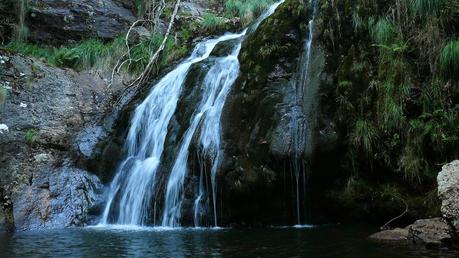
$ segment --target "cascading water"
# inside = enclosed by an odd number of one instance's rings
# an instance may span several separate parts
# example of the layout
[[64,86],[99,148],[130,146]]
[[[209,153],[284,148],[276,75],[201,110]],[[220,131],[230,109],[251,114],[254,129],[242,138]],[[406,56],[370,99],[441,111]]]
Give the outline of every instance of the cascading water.
[[300,225],[302,221],[301,219],[300,186],[301,177],[302,175],[303,187],[303,198],[305,198],[307,164],[305,164],[302,157],[305,153],[310,154],[312,146],[311,145],[312,136],[311,129],[311,125],[307,125],[307,105],[305,105],[305,101],[313,101],[305,99],[311,94],[308,94],[308,86],[310,79],[310,69],[314,36],[314,30],[317,5],[317,0],[311,0],[310,4],[313,10],[312,16],[309,22],[309,32],[308,37],[305,43],[303,53],[300,59],[300,64],[297,78],[295,80],[293,85],[295,90],[294,98],[294,106],[292,112],[292,116],[291,129],[293,142],[292,143],[292,152],[293,157],[292,164],[292,170],[295,179],[296,199],[296,206],[297,224]]
[[[239,74],[239,66],[238,55],[240,51],[243,38],[246,34],[246,30],[239,34],[228,34],[218,38],[205,41],[197,45],[190,57],[162,79],[155,85],[147,98],[135,111],[126,141],[127,158],[123,161],[111,185],[107,203],[100,224],[104,225],[111,223],[126,225],[147,225],[151,203],[156,203],[157,196],[154,196],[157,180],[157,170],[160,165],[170,121],[176,111],[177,105],[188,73],[193,64],[206,60],[218,43],[231,40],[235,42],[232,52],[228,56],[216,58],[213,65],[207,73],[203,83],[202,98],[196,110],[192,116],[190,124],[183,136],[167,184],[161,225],[171,227],[180,226],[181,212],[181,207],[184,197],[184,182],[188,168],[188,159],[193,138],[201,128],[199,141],[202,155],[211,161],[211,178],[214,222],[217,226],[216,203],[216,175],[222,154],[220,145],[221,133],[220,118],[226,98]],[[203,184],[204,174],[201,170],[200,186],[195,201],[195,226],[199,226],[198,211],[205,190]],[[254,23],[250,29],[256,29],[263,20],[270,16],[284,0],[273,5]]]
[[[219,164],[222,156],[221,149],[221,126],[220,121],[225,101],[233,85],[239,74],[239,62],[238,57],[241,47],[243,38],[246,34],[248,30],[244,30],[239,36],[231,55],[218,59],[213,67],[209,70],[204,81],[205,89],[203,94],[203,98],[197,113],[193,116],[191,125],[185,134],[180,150],[167,185],[165,210],[163,216],[162,225],[173,227],[179,225],[181,206],[183,199],[183,187],[184,180],[187,170],[187,164],[189,152],[189,145],[198,128],[199,124],[202,123],[200,142],[201,151],[204,156],[203,158],[211,161],[211,178],[214,226],[218,226],[216,206],[216,187],[217,189],[216,177]],[[201,171],[200,175],[199,192],[194,202],[194,220],[195,226],[200,226],[199,221],[199,212],[203,196],[205,191],[203,182],[205,175],[205,171]],[[261,23],[261,22],[274,13],[278,6],[285,1],[280,1],[272,6],[258,18],[250,28],[250,30],[255,30]]]
[[[189,151],[190,144],[202,121],[207,124],[208,120],[213,120],[215,116],[219,116],[218,111],[220,111],[229,90],[238,76],[239,70],[239,63],[237,57],[239,53],[241,43],[240,42],[242,37],[246,31],[238,35],[238,45],[231,55],[223,58],[218,58],[213,66],[206,75],[204,82],[204,90],[202,100],[197,110],[193,116],[191,124],[184,136],[167,185],[165,205],[162,222],[163,226],[175,227],[180,225],[181,211],[181,206],[183,199],[184,178],[187,172]],[[219,130],[205,133],[213,138],[205,141],[204,150],[208,150],[214,142],[213,141],[216,137],[220,137]],[[220,119],[216,121],[219,126]],[[218,132],[218,135],[213,134]]]
[[[215,46],[220,42],[240,37],[240,34],[229,34],[216,39],[208,40],[197,45],[189,58],[166,76],[154,87],[149,95],[141,105],[136,109],[126,141],[127,157],[120,167],[111,185],[108,202],[104,212],[101,224],[115,223],[120,224],[143,225],[146,221],[155,185],[156,172],[162,155],[170,121],[175,112],[183,85],[191,66],[208,58]],[[115,197],[120,203],[114,206]],[[113,212],[114,218],[110,220],[109,215]]]
[[21,42],[25,41],[27,36],[28,30],[25,24],[26,6],[26,0],[19,0],[17,4],[19,5],[17,6],[18,12],[18,23],[16,31],[16,40],[20,42]]

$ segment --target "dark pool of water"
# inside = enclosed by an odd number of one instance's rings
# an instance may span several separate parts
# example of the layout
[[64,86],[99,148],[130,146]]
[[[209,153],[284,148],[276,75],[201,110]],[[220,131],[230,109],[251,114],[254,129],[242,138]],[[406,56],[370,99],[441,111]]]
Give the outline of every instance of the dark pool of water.
[[185,229],[177,230],[155,229],[122,229],[92,228],[57,230],[30,232],[22,232],[12,235],[0,235],[0,257],[115,257],[119,256],[138,257],[304,257],[350,257],[354,258],[381,257],[459,257],[459,253],[443,250],[434,251],[409,245],[390,245],[377,243],[367,240],[367,236],[375,230],[373,228],[358,226],[322,226],[311,228],[284,228],[250,229],[241,230],[235,229]]

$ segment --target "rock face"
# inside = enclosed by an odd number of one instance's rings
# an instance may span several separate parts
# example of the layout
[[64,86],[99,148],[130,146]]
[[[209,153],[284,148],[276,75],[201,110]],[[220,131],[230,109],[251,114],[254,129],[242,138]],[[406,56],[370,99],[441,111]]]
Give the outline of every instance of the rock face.
[[438,194],[439,198],[442,202],[441,211],[444,217],[450,221],[451,221],[456,231],[459,230],[459,160],[457,160],[443,166],[442,171],[438,175],[437,179],[438,185]]
[[[37,61],[0,51],[0,84],[6,89],[7,95],[6,102],[0,105],[0,123],[9,129],[0,132],[0,184],[10,188],[18,229],[29,229],[81,225],[87,222],[89,208],[96,203],[97,197],[101,190],[101,185],[96,177],[87,172],[83,160],[92,154],[97,141],[106,134],[101,123],[103,116],[112,112],[112,94],[120,89],[120,84],[108,89],[107,84],[98,74],[78,73],[49,66]],[[81,168],[75,168],[77,163]]]
[[428,219],[418,220],[409,227],[409,234],[408,238],[415,243],[419,243],[425,245],[429,248],[435,248],[445,246],[449,246],[451,243],[451,236],[449,232],[450,228],[444,220],[440,218],[435,218],[433,219]]
[[29,29],[29,40],[33,42],[56,45],[70,43],[81,40],[91,38],[113,39],[122,32],[126,31],[135,19],[131,10],[124,8],[131,5],[121,4],[126,1],[118,1],[106,0],[102,1],[96,0],[77,1],[73,0],[42,0],[40,1],[34,1],[31,5],[31,9],[27,16],[26,22]]
[[6,232],[14,232],[16,228],[15,225],[13,207],[13,203],[11,199],[11,191],[3,186],[0,186],[0,200],[2,209],[4,216],[4,227]]
[[100,200],[104,187],[96,176],[82,170],[65,166],[57,169],[49,168],[35,172],[30,185],[26,185],[20,190],[22,194],[16,200],[14,209],[16,227],[20,230],[28,230],[57,228],[61,228],[73,226],[83,226],[90,222],[89,209],[95,206]]
[[[240,54],[241,72],[227,101],[223,115],[223,125],[226,159],[223,170],[224,179],[223,187],[227,192],[223,202],[227,209],[222,213],[233,217],[233,219],[250,223],[290,223],[295,214],[291,214],[295,209],[290,194],[294,189],[290,188],[292,180],[290,170],[295,150],[293,146],[294,139],[292,117],[312,102],[319,99],[319,93],[315,92],[305,97],[309,102],[303,106],[294,101],[297,93],[295,83],[301,73],[302,55],[306,54],[305,43],[309,37],[308,22],[312,16],[312,8],[303,1],[297,0],[288,0],[278,7],[275,13],[261,24],[259,28],[248,36],[244,42]],[[312,59],[310,72],[320,81],[323,62],[320,46],[314,45],[311,53]],[[301,122],[306,121],[303,114]],[[244,208],[240,207],[240,203],[244,203]],[[321,82],[314,81],[314,86]],[[306,159],[304,154],[301,159]]]

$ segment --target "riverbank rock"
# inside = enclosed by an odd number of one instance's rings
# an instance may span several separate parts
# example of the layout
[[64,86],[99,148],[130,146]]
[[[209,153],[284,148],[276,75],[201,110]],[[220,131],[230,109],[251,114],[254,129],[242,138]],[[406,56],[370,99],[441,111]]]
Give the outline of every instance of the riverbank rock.
[[409,231],[407,228],[394,228],[396,229],[389,230],[385,230],[374,234],[369,237],[370,239],[378,241],[385,241],[389,242],[396,241],[408,241]]
[[28,230],[60,228],[75,226],[86,226],[90,220],[88,212],[91,208],[97,204],[103,193],[104,186],[100,182],[98,177],[80,169],[65,166],[57,169],[50,167],[46,167],[41,170],[35,171],[30,184],[25,186],[20,190],[22,194],[16,198],[14,209],[14,214],[16,226],[20,230]]
[[103,0],[105,1],[91,0],[84,1],[66,0],[45,0],[30,4],[30,11],[27,15],[26,23],[29,31],[29,40],[36,43],[55,45],[66,44],[75,42],[91,38],[112,39],[116,37],[121,33],[126,31],[129,27],[136,19],[132,11],[124,7],[127,5],[120,5],[121,1]]
[[101,74],[90,72],[78,73],[70,70],[53,67],[38,61],[0,50],[0,83],[6,93],[6,99],[0,106],[0,123],[3,129],[0,134],[0,184],[11,190],[11,197],[14,207],[14,215],[18,229],[30,229],[84,225],[88,219],[87,211],[96,200],[101,187],[97,177],[90,174],[82,161],[92,154],[96,144],[106,133],[104,129],[104,116],[113,114],[113,98],[124,86],[116,82],[110,89]]
[[409,226],[409,234],[408,238],[415,243],[422,244],[429,248],[435,248],[447,246],[451,245],[451,236],[449,232],[450,229],[446,222],[441,218],[434,218],[432,219],[426,219],[418,220]]
[[457,232],[459,229],[459,160],[457,160],[443,166],[442,171],[438,175],[437,179],[438,185],[438,194],[439,198],[442,202],[441,211],[443,215],[447,220],[451,221]]

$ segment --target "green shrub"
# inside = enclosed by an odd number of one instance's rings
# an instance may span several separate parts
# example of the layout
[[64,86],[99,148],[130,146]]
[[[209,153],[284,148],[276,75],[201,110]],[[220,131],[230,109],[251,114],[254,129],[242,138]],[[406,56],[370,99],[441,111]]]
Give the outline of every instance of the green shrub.
[[218,17],[214,14],[210,13],[207,13],[203,15],[203,19],[201,23],[202,29],[208,32],[215,32],[222,29],[225,25],[225,21],[224,18],[220,17]]
[[377,129],[373,125],[371,121],[367,120],[359,119],[356,123],[353,131],[351,135],[351,141],[356,148],[363,150],[367,154],[369,158],[372,158],[373,151],[373,147],[376,143],[378,138]]
[[375,23],[374,20],[369,23],[371,23],[370,25],[372,29],[372,33],[373,39],[378,43],[376,44],[385,45],[391,45],[393,42],[395,35],[395,30],[394,26],[392,22],[385,18],[381,18],[378,22]]
[[25,136],[25,140],[28,145],[32,145],[36,142],[38,137],[37,134],[37,130],[35,129],[29,129],[28,131],[27,129]]
[[409,6],[412,12],[415,14],[419,15],[424,18],[430,15],[436,15],[440,13],[446,6],[448,0],[409,0]]
[[253,21],[257,17],[271,5],[275,1],[269,0],[230,0],[226,2],[225,7],[226,15],[229,17],[240,17],[243,24],[246,25]]

